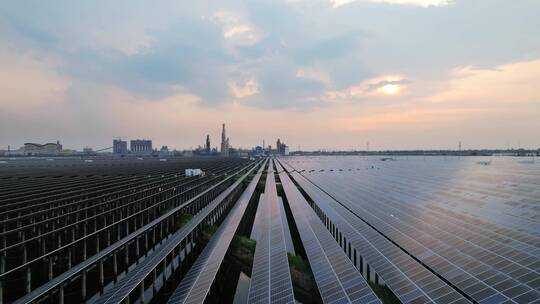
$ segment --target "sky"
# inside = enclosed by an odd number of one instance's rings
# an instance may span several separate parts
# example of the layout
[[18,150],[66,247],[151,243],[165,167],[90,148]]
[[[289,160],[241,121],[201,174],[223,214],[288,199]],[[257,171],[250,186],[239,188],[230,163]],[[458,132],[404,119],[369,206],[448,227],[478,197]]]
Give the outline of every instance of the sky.
[[78,149],[88,146],[97,149],[111,146],[113,138],[150,138],[156,146],[184,149],[204,144],[206,134],[210,134],[212,146],[219,146],[221,124],[226,123],[231,146],[248,148],[265,143],[274,145],[278,137],[293,150],[363,150],[368,142],[371,150],[402,149],[456,149],[461,140],[463,148],[540,148],[540,0],[313,0],[223,1],[101,1],[26,1],[4,0],[0,12],[0,149],[17,148],[25,142],[49,142],[59,140],[65,148]]

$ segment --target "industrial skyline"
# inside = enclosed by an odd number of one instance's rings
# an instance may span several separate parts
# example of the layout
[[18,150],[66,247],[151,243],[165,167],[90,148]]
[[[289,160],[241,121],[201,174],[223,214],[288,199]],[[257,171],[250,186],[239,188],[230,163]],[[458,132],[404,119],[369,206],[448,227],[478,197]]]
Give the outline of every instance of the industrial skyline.
[[13,149],[9,145],[7,150],[0,149],[0,157],[5,156],[10,157],[19,156],[23,157],[44,156],[106,156],[110,155],[118,157],[137,156],[135,157],[150,156],[160,157],[173,156],[194,156],[192,155],[205,156],[239,157],[270,155],[289,155],[289,147],[278,138],[273,150],[270,144],[268,147],[253,146],[245,148],[232,146],[226,131],[226,124],[223,122],[221,130],[221,138],[220,147],[212,147],[210,135],[206,135],[204,145],[199,145],[195,148],[191,147],[189,149],[178,150],[163,144],[159,150],[151,139],[129,139],[129,147],[127,139],[119,137],[112,140],[112,146],[108,147],[95,149],[92,147],[87,146],[82,150],[77,150],[65,149],[58,139],[56,143],[49,142],[44,144],[34,143],[26,143],[21,147]]

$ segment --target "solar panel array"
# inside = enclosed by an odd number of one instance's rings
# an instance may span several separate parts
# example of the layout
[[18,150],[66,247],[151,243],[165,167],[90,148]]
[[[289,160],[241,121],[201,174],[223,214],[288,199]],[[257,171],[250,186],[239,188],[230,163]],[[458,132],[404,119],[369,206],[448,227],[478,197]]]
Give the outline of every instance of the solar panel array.
[[[142,298],[130,300],[144,301],[144,292],[151,293],[176,280],[174,264],[185,257],[186,244],[199,243],[195,237],[203,222],[222,222],[197,259],[185,262],[188,269],[168,303],[202,303],[208,300],[224,258],[266,168],[265,191],[260,195],[252,236],[257,241],[248,296],[249,303],[295,303],[287,253],[288,229],[296,227],[303,247],[323,303],[381,303],[365,280],[385,284],[402,303],[540,303],[540,165],[533,160],[512,158],[436,157],[409,157],[389,158],[348,156],[344,157],[285,157],[258,163],[259,170],[236,202],[231,201],[257,166],[247,160],[191,160],[169,159],[167,167],[158,161],[95,159],[95,163],[82,165],[78,160],[32,160],[10,163],[0,175],[0,226],[3,245],[0,249],[0,302],[81,302],[114,303],[125,301],[139,286]],[[180,168],[193,164],[207,166],[205,177],[187,178],[178,174]],[[195,216],[187,223],[176,226],[185,211]],[[281,182],[285,196],[278,197],[276,175]],[[284,212],[289,205],[294,225]],[[148,280],[153,272],[153,285],[145,286]],[[86,285],[87,277],[100,282]]]
[[[22,211],[14,220],[20,221],[27,216],[32,224],[8,231],[5,224],[3,235],[19,231],[19,235],[25,235],[24,230],[39,229],[41,224],[49,229],[38,235],[1,249],[5,252],[9,250],[20,250],[19,246],[32,246],[32,242],[47,240],[46,238],[68,232],[85,232],[76,239],[64,239],[53,244],[56,246],[43,246],[43,250],[31,251],[32,256],[38,254],[38,258],[29,259],[23,264],[0,274],[4,284],[21,283],[20,278],[10,279],[21,273],[34,275],[49,274],[49,280],[15,299],[12,285],[8,285],[9,289],[5,289],[7,302],[26,303],[55,295],[62,301],[64,296],[63,289],[78,279],[85,281],[87,271],[98,269],[102,287],[105,280],[103,268],[103,264],[116,258],[117,254],[152,233],[151,244],[168,235],[168,225],[178,214],[182,208],[190,208],[209,197],[215,197],[220,186],[225,180],[231,178],[215,176],[206,181],[197,179],[192,180],[206,186],[201,189],[197,186],[187,189],[177,184],[170,185],[170,190],[165,187],[166,183],[156,186],[155,192],[157,197],[151,200],[152,196],[144,192],[146,188],[140,191],[127,187],[128,191],[140,197],[139,199],[131,199],[130,195],[114,195],[110,199],[100,191],[106,193],[110,188],[101,189],[98,193],[88,192],[81,193],[66,191],[67,198],[55,200],[42,210],[28,210],[29,215],[22,215]],[[110,236],[108,243],[104,242],[101,246],[85,246],[101,234],[106,234]],[[67,268],[61,263],[52,263],[55,256],[66,257],[78,262]],[[155,210],[158,206],[172,206],[174,202],[177,207],[164,214]],[[80,229],[79,225],[86,225],[89,220],[93,220],[93,230]],[[86,289],[83,285],[81,294],[71,294],[72,298],[77,296],[85,300]],[[162,174],[155,176],[157,180],[166,181],[170,178]],[[86,259],[77,261],[75,253],[83,253]],[[90,207],[81,208],[78,203],[86,203],[88,198]],[[47,261],[50,266],[43,270],[41,261]],[[71,208],[75,207],[73,212],[66,212],[65,207]],[[124,209],[123,217],[114,217]],[[126,256],[124,264],[130,262],[130,257]],[[52,211],[63,215],[57,218]],[[26,279],[30,282],[31,276],[26,274]],[[147,198],[150,203],[141,205]],[[16,202],[15,204],[24,205],[26,202]],[[116,199],[121,206],[115,207]],[[132,208],[133,204],[139,204],[137,208]],[[72,224],[72,218],[79,219]],[[142,187],[152,188],[143,183]],[[79,251],[71,250],[78,246]],[[81,196],[87,198],[80,201]],[[185,186],[192,185],[189,181]],[[200,191],[194,193],[194,188]],[[131,226],[127,221],[132,220]],[[172,193],[165,196],[165,192]],[[143,216],[146,221],[140,220]],[[32,184],[33,178],[28,182]],[[34,218],[35,213],[40,214]],[[8,223],[9,219],[2,223]],[[39,270],[35,272],[32,268]],[[61,187],[58,192],[62,192]]]
[[186,240],[191,233],[232,193],[255,168],[253,167],[248,172],[243,175],[233,184],[220,194],[210,203],[193,217],[190,221],[183,226],[177,231],[160,246],[157,248],[132,270],[127,273],[126,276],[119,280],[112,288],[108,290],[95,301],[96,304],[115,303],[119,303],[126,299],[133,290],[155,269],[160,265],[171,252],[180,245],[182,241]]
[[266,160],[234,206],[230,213],[213,236],[177,288],[169,299],[168,303],[203,303],[213,283],[231,242],[258,183],[266,164]]
[[275,162],[283,188],[298,230],[320,294],[324,303],[381,303],[375,294],[336,241],[324,226],[305,199],[278,162]]
[[272,162],[268,163],[267,174],[265,186],[264,200],[260,202],[257,212],[259,218],[258,237],[254,256],[252,274],[248,298],[248,303],[294,303],[294,297],[285,242],[285,238],[282,223],[280,217],[286,215],[281,215],[278,203],[274,173]]
[[[377,159],[346,158],[308,159],[291,159],[289,163],[311,181],[295,173],[300,183],[326,203],[324,208],[334,210],[356,227],[364,226],[373,235],[362,233],[373,243],[376,236],[385,238],[388,242],[387,248],[380,247],[382,253],[390,259],[392,251],[398,250],[411,256],[413,260],[406,268],[422,269],[437,276],[439,280],[428,289],[449,288],[458,292],[469,300],[480,303],[523,303],[540,302],[540,239],[539,235],[540,169],[537,164],[512,162],[505,159],[496,160],[489,165],[468,159],[440,159],[413,158],[382,162]],[[407,275],[412,282],[420,286],[424,280],[421,276]],[[387,284],[387,270],[378,268],[370,262]],[[440,298],[430,297],[434,301],[448,303]]]
[[[439,289],[438,287],[446,285],[439,278],[419,265],[407,254],[396,247],[388,240],[381,236],[368,225],[360,220],[325,193],[305,179],[298,173],[294,171],[293,176],[307,193],[323,211],[335,226],[375,271],[383,279],[385,283],[399,299],[403,303],[428,303],[435,302],[439,298],[443,299],[438,303],[451,303],[451,301],[445,302],[446,296],[454,298],[463,303],[470,303],[450,288]],[[412,278],[421,278],[416,283]]]

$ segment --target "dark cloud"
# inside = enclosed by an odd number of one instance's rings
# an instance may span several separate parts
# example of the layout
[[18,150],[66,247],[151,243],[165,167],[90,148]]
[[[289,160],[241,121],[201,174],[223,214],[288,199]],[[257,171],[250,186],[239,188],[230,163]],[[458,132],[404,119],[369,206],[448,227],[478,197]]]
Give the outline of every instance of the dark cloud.
[[316,97],[324,92],[326,85],[319,81],[298,77],[296,75],[295,65],[286,60],[273,58],[255,67],[260,94],[252,96],[248,101],[250,105],[266,108],[307,107],[311,107],[316,105]]
[[[245,99],[247,104],[264,108],[300,107],[317,104],[319,96],[326,90],[343,90],[369,78],[386,74],[444,74],[451,68],[464,65],[495,66],[503,62],[540,55],[539,20],[534,13],[540,9],[539,1],[480,1],[456,0],[453,5],[426,8],[372,3],[361,1],[333,10],[327,2],[251,1],[244,3],[225,1],[221,8],[203,3],[188,3],[166,2],[158,6],[139,1],[99,2],[84,3],[68,1],[36,2],[7,1],[0,13],[5,28],[0,33],[10,45],[25,49],[42,51],[61,59],[60,72],[77,80],[118,86],[151,100],[175,94],[175,87],[182,87],[201,98],[201,105],[210,106],[235,100],[226,82],[233,80],[242,83],[252,79],[257,82],[259,94]],[[253,43],[235,44],[223,37],[223,25],[211,17],[218,10],[232,11],[240,22],[250,26],[259,33],[259,39]],[[138,52],[126,53],[95,38],[115,32],[120,39],[131,31],[146,36],[151,41]],[[312,67],[319,69],[327,76],[325,81],[296,77],[297,70]],[[373,88],[384,84],[373,84]]]
[[347,57],[351,54],[357,52],[358,48],[362,39],[362,35],[358,32],[352,32],[338,35],[318,41],[315,39],[309,41],[307,45],[293,50],[293,55],[296,62],[300,64],[309,65],[317,62],[334,61]]

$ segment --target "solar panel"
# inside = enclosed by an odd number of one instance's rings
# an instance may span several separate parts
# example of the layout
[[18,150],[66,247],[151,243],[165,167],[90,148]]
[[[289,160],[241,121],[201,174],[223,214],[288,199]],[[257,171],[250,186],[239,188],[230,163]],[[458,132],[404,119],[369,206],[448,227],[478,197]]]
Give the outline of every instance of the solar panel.
[[169,299],[168,303],[203,303],[210,289],[240,222],[264,169],[266,160],[230,212],[230,213],[213,236],[177,288]]
[[278,202],[274,173],[272,166],[272,161],[268,163],[267,174],[265,186],[264,199],[259,205],[257,212],[260,217],[259,222],[259,234],[255,251],[252,273],[248,298],[248,303],[294,303],[294,297],[285,244],[285,238],[281,218]]
[[114,253],[114,252],[122,249],[129,244],[148,231],[149,231],[168,218],[172,215],[204,196],[213,189],[217,189],[226,180],[222,180],[204,191],[198,194],[171,210],[167,213],[162,215],[116,242],[107,247],[61,274],[22,297],[18,299],[15,303],[26,303],[34,301],[51,293],[56,291],[58,286],[62,286],[71,281],[78,275],[97,264],[98,262],[103,261]]
[[[471,302],[450,287],[435,275],[424,268],[411,257],[377,232],[321,190],[312,184],[298,173],[291,173],[294,178],[335,226],[358,251],[364,261],[382,278],[384,282],[402,303],[427,303],[431,302],[440,303],[448,303],[436,300],[449,294],[455,294],[459,301]],[[434,282],[440,282],[443,287],[434,290],[427,285]]]
[[[521,301],[533,297],[540,298],[540,211],[534,203],[540,200],[540,171],[538,166],[524,165],[505,160],[497,161],[488,166],[480,166],[470,158],[444,160],[440,157],[425,161],[413,157],[393,162],[378,162],[372,159],[348,158],[327,159],[319,158],[308,161],[297,157],[293,165],[298,171],[307,170],[304,175],[340,203],[335,209],[345,209],[418,261],[422,267],[444,280],[447,286],[478,302]],[[352,172],[320,171],[319,168],[342,166],[345,160],[347,165],[364,168]],[[438,299],[454,299],[450,296],[442,296]],[[414,277],[415,282],[423,282]]]
[[[460,234],[451,234],[452,228],[459,228],[442,220],[438,217],[426,215],[417,216],[420,207],[413,210],[405,205],[392,201],[392,196],[376,186],[359,186],[355,178],[346,180],[339,176],[330,180],[313,179],[315,183],[325,182],[325,187],[336,199],[344,204],[356,214],[361,214],[361,217],[413,256],[420,256],[430,252],[430,258],[421,260],[435,272],[443,277],[458,289],[467,294],[473,299],[480,302],[496,295],[507,300],[519,296],[511,291],[505,292],[499,291],[493,287],[499,282],[490,285],[482,281],[499,273],[501,281],[512,278],[514,284],[508,289],[523,286],[524,293],[533,290],[532,286],[525,286],[530,279],[534,277],[535,270],[520,265],[497,253],[482,247],[482,237],[474,232],[466,231]],[[479,284],[477,289],[463,289],[472,283]],[[359,200],[354,191],[364,194]],[[470,267],[470,262],[477,262],[476,267]],[[500,269],[511,269],[511,273]]]
[[111,288],[104,292],[95,302],[97,304],[114,303],[118,303],[122,301],[159,265],[164,261],[167,256],[185,240],[194,230],[198,226],[210,215],[212,211],[218,207],[240,184],[256,167],[252,167],[248,172],[243,175],[233,184],[220,194],[205,207],[200,211],[188,222],[166,240],[133,269],[130,271]]
[[[259,228],[261,224],[260,223],[260,219],[262,216],[258,215],[262,212],[256,212],[256,213],[253,224],[250,238],[254,240],[258,240],[259,236],[259,232],[260,230]],[[259,199],[259,204],[257,205],[261,205],[264,200],[264,193],[261,193]]]
[[277,170],[281,172],[279,175],[281,182],[308,258],[318,288],[322,299],[324,303],[351,303],[357,301],[364,303],[381,303],[380,301],[346,255],[323,225],[320,220],[278,162],[276,162]]

